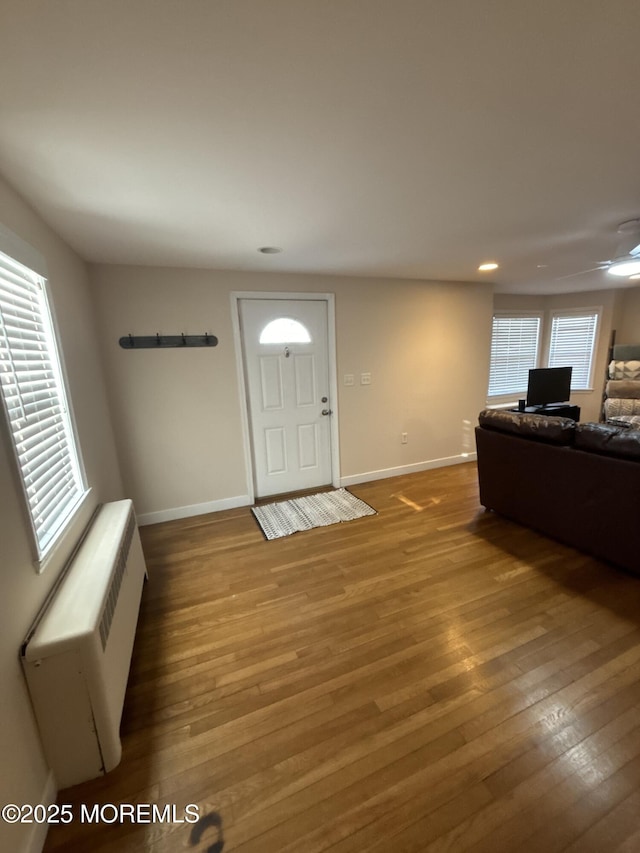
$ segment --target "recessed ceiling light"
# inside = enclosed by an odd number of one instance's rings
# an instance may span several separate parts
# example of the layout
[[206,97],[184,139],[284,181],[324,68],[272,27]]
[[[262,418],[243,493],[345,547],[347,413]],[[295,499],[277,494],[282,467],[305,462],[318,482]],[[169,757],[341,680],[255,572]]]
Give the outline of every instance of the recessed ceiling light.
[[490,271],[497,269],[499,265],[494,262],[487,262],[482,264],[478,267],[478,271],[483,271],[481,272]]
[[280,253],[284,250],[282,248],[273,246],[266,246],[258,249],[259,252],[265,254],[275,254]]

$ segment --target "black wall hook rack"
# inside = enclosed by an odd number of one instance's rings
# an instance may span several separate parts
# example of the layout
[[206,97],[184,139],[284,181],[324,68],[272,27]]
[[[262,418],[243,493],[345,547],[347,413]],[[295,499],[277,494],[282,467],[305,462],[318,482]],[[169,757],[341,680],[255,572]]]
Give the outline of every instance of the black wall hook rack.
[[216,336],[206,333],[203,335],[186,335],[183,333],[179,335],[160,335],[158,332],[156,335],[144,336],[134,336],[130,334],[119,339],[120,347],[124,349],[165,348],[196,347],[213,347],[218,345],[218,339]]

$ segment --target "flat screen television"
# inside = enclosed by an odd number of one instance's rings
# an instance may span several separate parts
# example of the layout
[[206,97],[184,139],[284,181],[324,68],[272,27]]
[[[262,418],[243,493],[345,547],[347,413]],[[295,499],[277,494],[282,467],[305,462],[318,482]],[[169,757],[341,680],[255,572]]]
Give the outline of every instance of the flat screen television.
[[569,400],[571,383],[572,367],[530,369],[529,372],[526,405],[530,406],[547,405],[554,403],[561,403]]

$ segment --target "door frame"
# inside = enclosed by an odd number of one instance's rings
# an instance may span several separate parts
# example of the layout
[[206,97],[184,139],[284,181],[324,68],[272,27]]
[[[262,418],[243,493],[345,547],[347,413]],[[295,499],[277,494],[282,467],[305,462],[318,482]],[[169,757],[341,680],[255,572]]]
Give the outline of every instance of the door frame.
[[338,487],[340,483],[339,447],[338,394],[335,323],[335,294],[329,293],[254,291],[232,291],[230,295],[231,299],[231,315],[236,361],[237,383],[239,395],[241,422],[246,474],[246,486],[250,504],[255,502],[254,462],[250,436],[250,421],[249,406],[245,376],[245,368],[240,319],[240,300],[309,301],[324,301],[327,306],[327,338],[329,383],[332,414],[330,421],[331,465],[332,486]]

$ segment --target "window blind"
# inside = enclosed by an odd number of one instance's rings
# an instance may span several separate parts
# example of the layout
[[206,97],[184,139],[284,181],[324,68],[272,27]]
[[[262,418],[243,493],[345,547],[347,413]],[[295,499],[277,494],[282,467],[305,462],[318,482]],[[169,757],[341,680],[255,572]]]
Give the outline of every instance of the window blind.
[[523,316],[510,316],[494,315],[493,320],[489,385],[488,396],[496,396],[525,393],[527,389],[529,369],[537,367],[541,320],[540,316],[531,315]]
[[598,318],[598,311],[583,312],[579,313],[558,313],[553,315],[548,363],[548,367],[573,366],[571,385],[572,390],[588,389],[590,385]]
[[45,279],[0,252],[0,388],[37,545],[39,558],[43,556],[69,518],[84,493],[84,484],[68,409],[51,317],[47,303]]

